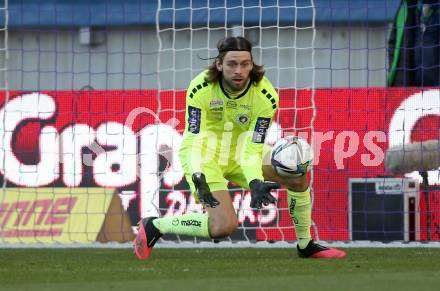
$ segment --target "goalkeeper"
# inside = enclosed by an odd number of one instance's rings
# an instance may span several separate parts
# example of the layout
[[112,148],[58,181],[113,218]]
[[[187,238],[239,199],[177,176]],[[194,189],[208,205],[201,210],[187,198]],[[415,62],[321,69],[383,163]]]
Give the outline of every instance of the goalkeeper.
[[228,37],[218,42],[218,55],[211,66],[192,80],[187,91],[186,100],[186,125],[180,152],[180,157],[187,181],[197,201],[203,204],[208,213],[188,213],[181,215],[160,218],[152,217],[145,218],[140,221],[138,234],[134,241],[135,254],[140,259],[147,259],[156,241],[165,233],[211,238],[223,238],[232,234],[238,228],[238,221],[225,179],[251,191],[251,207],[259,209],[264,205],[277,202],[270,192],[282,184],[287,186],[289,211],[295,226],[298,239],[297,252],[300,257],[330,258],[342,257],[346,254],[339,250],[322,246],[312,240],[310,231],[311,221],[311,206],[310,193],[306,174],[298,178],[282,178],[275,173],[270,164],[270,150],[264,147],[265,138],[278,106],[278,96],[271,83],[264,75],[263,67],[253,62],[251,42],[242,37]]

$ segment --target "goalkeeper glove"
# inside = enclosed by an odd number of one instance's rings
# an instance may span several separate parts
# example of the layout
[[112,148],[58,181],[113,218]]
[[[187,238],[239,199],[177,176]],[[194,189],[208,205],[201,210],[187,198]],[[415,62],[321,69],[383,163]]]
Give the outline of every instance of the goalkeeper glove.
[[197,172],[192,175],[192,180],[196,188],[196,192],[199,200],[203,205],[209,207],[214,208],[220,204],[220,202],[214,198],[212,194],[206,181],[205,175],[201,172]]
[[274,189],[280,188],[280,184],[272,182],[265,182],[258,179],[253,179],[249,184],[251,192],[251,200],[250,204],[251,208],[261,209],[262,204],[266,206],[271,203],[276,203],[276,198],[271,195],[270,191]]

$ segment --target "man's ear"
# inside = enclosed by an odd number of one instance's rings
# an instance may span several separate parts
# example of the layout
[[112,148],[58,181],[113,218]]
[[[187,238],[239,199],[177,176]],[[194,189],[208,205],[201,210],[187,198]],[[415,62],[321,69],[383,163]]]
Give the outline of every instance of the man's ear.
[[220,58],[216,58],[216,61],[215,62],[217,70],[221,72],[222,70],[223,65],[222,64],[222,60]]

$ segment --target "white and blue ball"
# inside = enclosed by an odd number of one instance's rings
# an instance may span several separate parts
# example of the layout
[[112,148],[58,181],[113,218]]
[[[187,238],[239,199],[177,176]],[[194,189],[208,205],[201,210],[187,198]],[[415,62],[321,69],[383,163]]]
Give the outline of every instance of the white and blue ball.
[[278,140],[272,148],[271,157],[271,163],[274,170],[279,176],[286,177],[299,177],[304,175],[311,169],[313,162],[313,150],[306,140],[295,136],[288,136]]

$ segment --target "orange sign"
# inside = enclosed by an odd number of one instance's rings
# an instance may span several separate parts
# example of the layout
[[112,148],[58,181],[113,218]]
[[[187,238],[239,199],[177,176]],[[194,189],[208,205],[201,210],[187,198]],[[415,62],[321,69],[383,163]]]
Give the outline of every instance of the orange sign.
[[101,228],[115,189],[97,188],[5,188],[0,191],[0,242],[15,243],[81,243],[94,242]]

